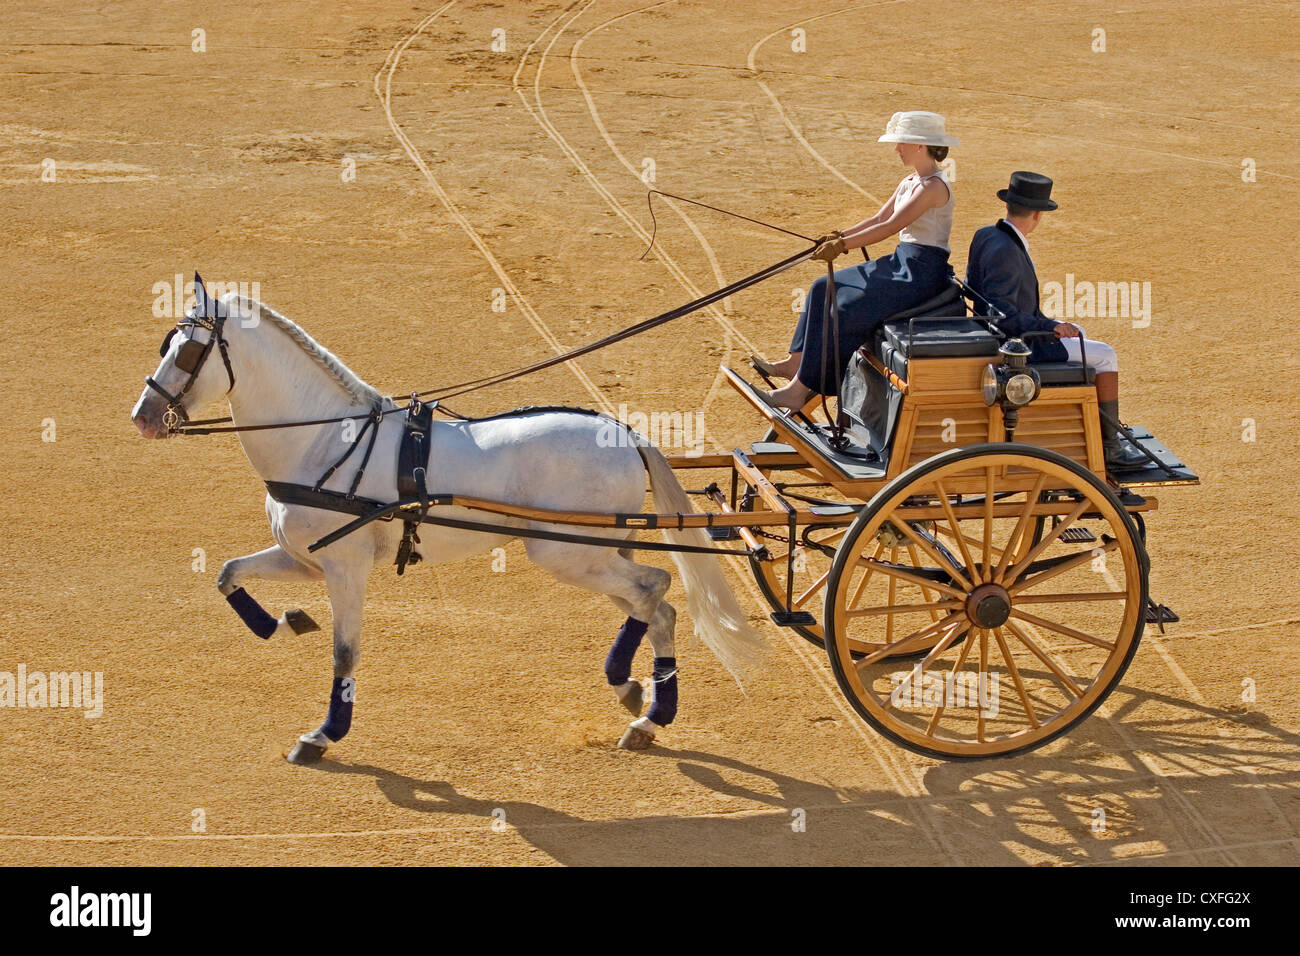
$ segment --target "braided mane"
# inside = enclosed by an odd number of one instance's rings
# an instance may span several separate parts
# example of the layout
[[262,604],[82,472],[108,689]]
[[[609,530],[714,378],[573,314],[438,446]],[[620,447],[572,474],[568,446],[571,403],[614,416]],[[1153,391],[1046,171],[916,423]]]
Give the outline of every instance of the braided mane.
[[383,396],[375,389],[361,379],[331,352],[322,346],[295,322],[266,305],[255,300],[233,293],[221,299],[231,315],[257,315],[268,320],[285,334],[359,404],[375,408],[383,404]]

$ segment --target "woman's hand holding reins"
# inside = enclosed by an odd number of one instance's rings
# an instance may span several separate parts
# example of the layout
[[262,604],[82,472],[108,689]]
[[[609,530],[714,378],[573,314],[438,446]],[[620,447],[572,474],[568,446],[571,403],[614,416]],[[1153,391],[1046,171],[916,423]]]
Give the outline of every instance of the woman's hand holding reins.
[[842,235],[837,232],[820,239],[812,254],[812,258],[828,262],[832,262],[837,257],[846,252],[846,246]]

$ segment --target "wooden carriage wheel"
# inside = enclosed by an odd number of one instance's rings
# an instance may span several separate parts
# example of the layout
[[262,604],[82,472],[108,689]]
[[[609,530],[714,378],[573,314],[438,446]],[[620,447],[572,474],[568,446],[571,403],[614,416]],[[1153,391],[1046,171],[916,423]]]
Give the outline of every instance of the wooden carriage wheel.
[[[949,760],[1012,755],[1041,746],[1085,719],[1120,681],[1141,639],[1147,595],[1147,558],[1135,525],[1112,491],[1092,473],[1057,453],[1011,442],[957,448],[919,463],[881,489],[842,538],[826,587],[825,621],[830,663],[839,685],[859,714],[886,737],[916,752]],[[1037,509],[1056,509],[1056,520],[1036,535]],[[1061,537],[1070,528],[1086,528],[1095,540],[1079,543]],[[900,667],[897,655],[929,648],[909,666]],[[863,656],[853,652],[874,644],[878,649]],[[929,601],[917,596],[923,587],[933,596]],[[890,547],[901,540],[912,547]]]

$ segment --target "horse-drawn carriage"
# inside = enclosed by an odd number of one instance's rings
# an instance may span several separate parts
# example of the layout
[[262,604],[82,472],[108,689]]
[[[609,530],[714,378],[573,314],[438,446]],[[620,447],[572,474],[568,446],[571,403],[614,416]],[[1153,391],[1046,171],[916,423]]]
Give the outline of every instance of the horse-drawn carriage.
[[813,405],[791,416],[733,370],[724,369],[728,381],[771,425],[765,439],[729,455],[674,456],[675,469],[724,469],[730,479],[703,492],[719,513],[743,523],[711,535],[744,539],[757,585],[772,608],[772,620],[826,649],[837,681],[855,710],[880,733],[916,752],[952,759],[1004,755],[1039,747],[1087,717],[1120,681],[1147,624],[1177,620],[1172,611],[1149,598],[1145,516],[1158,501],[1133,489],[1198,482],[1195,475],[1144,429],[1127,429],[1129,440],[1146,450],[1150,464],[1113,485],[1105,474],[1097,398],[1090,368],[1072,363],[1026,365],[1027,346],[1001,335],[993,321],[967,315],[964,288],[957,282],[948,293],[885,322],[878,337],[857,351],[840,388],[838,407],[819,421]]
[[[861,717],[893,741],[920,753],[954,759],[1007,755],[1038,747],[1085,719],[1122,679],[1146,624],[1177,619],[1149,598],[1145,522],[1157,499],[1134,489],[1197,482],[1196,477],[1144,429],[1126,430],[1150,464],[1115,484],[1105,474],[1097,394],[1085,365],[1027,365],[1024,341],[1002,337],[995,322],[967,315],[964,286],[888,321],[845,370],[837,406],[788,415],[734,370],[725,377],[769,424],[764,440],[728,453],[664,456],[634,435],[635,451],[599,439],[610,420],[572,410],[528,409],[486,419],[433,423],[433,402],[401,404],[374,391],[290,321],[254,301],[210,299],[196,276],[196,305],[163,344],[162,360],[132,415],[146,436],[237,432],[269,491],[268,511],[277,546],[226,563],[217,586],[259,637],[315,628],[301,611],[271,618],[239,585],[251,577],[327,581],[334,610],[334,683],[326,725],[301,737],[290,760],[312,762],[349,730],[366,573],[380,561],[453,560],[522,537],[532,558],[561,580],[607,594],[630,615],[606,663],[606,675],[626,708],[641,714],[641,685],[629,677],[632,656],[646,632],[655,651],[654,707],[624,734],[624,746],[643,747],[676,712],[676,668],[667,574],[629,560],[635,549],[671,550],[685,581],[697,632],[733,671],[753,634],[716,567],[715,551],[747,559],[775,623],[825,647],[838,684]],[[808,259],[808,250],[701,299],[594,343],[515,371],[442,389],[441,398],[557,364],[682,315]],[[232,418],[193,422],[188,410],[226,396]],[[236,305],[269,321],[226,323]],[[687,474],[704,511],[696,511],[676,475]],[[640,511],[648,472],[658,512]],[[667,533],[668,542],[636,541],[639,530]],[[340,425],[351,424],[350,437],[339,454]],[[610,558],[593,561],[594,545]]]

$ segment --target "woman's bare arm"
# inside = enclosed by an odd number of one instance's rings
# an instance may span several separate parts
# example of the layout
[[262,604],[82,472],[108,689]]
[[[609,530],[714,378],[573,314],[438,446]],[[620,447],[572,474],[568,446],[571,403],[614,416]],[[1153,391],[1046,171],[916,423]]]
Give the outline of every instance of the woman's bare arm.
[[[948,187],[940,180],[933,178],[882,219],[863,228],[856,227],[843,235],[845,249],[857,249],[885,239],[897,233],[920,217],[925,211],[944,205],[948,199]],[[886,206],[892,206],[892,201]]]
[[842,236],[846,239],[850,236],[855,235],[887,219],[893,212],[895,197],[891,196],[876,214],[862,221],[843,231]]

